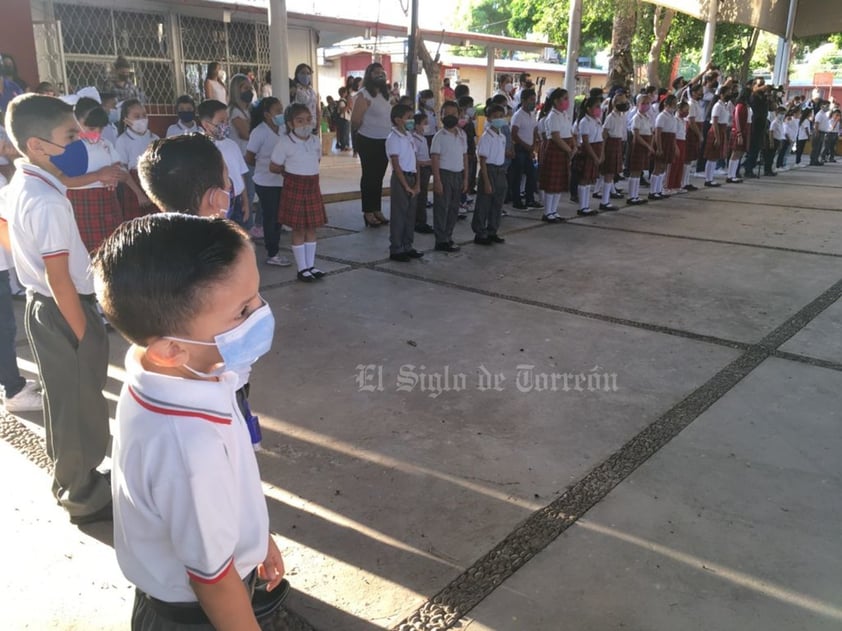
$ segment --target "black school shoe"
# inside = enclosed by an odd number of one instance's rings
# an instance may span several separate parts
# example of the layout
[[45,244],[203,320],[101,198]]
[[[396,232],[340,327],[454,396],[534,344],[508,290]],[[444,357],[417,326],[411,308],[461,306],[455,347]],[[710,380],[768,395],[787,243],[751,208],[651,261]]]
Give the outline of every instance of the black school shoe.
[[[735,178],[726,178],[726,183],[732,184],[736,184],[743,183],[744,179],[737,177]],[[747,176],[750,177],[752,176]]]
[[599,211],[595,210],[584,209],[580,209],[578,210],[577,211],[577,215],[582,216],[595,216],[599,214]]
[[700,189],[692,184],[689,184],[683,187],[685,191],[691,192],[699,190]]
[[704,186],[707,187],[711,187],[715,188],[717,187],[721,187],[721,184],[713,181],[705,181]]
[[619,209],[618,207],[613,205],[613,204],[608,203],[610,204],[600,204],[599,207],[599,211],[603,212],[608,211],[618,211]]
[[435,230],[428,224],[419,224],[421,225],[416,225],[414,231],[420,234],[432,234]]
[[406,253],[411,259],[419,259],[423,257],[424,253],[414,249],[412,249]]
[[489,246],[493,244],[493,242],[490,238],[486,237],[481,237],[477,235],[474,237],[473,242],[478,245]]
[[460,247],[453,244],[454,243],[447,242],[443,243],[436,243],[434,247],[435,251],[439,251],[451,253],[460,251]]
[[390,260],[400,262],[409,262],[411,259],[409,253],[394,253],[389,255]]
[[312,276],[316,278],[317,279],[322,279],[326,274],[325,272],[315,267],[313,267],[308,270]]
[[311,273],[309,269],[298,272],[297,276],[297,280],[307,283],[311,283],[317,280],[316,276]]
[[505,238],[501,237],[496,234],[490,234],[488,238],[494,243],[499,244],[505,243]]

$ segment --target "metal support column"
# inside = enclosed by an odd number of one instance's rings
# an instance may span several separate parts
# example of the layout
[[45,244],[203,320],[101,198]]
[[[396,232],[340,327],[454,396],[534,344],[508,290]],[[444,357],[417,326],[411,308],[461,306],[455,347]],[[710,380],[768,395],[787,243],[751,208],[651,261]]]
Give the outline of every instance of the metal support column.
[[709,0],[707,21],[705,30],[703,46],[700,64],[702,68],[706,67],[712,58],[715,39],[717,18],[718,16],[718,0]]
[[273,95],[279,99],[284,107],[289,106],[289,74],[288,47],[288,26],[286,4],[286,0],[269,0],[268,5],[269,38],[270,52],[270,64],[272,76]]
[[419,0],[411,0],[411,16],[408,31],[406,68],[406,92],[412,99],[413,103],[416,103],[417,89],[418,65],[417,44],[418,46],[418,24]]
[[568,38],[567,55],[565,73],[565,87],[572,101],[576,94],[576,76],[578,69],[578,60],[580,49],[582,0],[572,0],[570,5]]

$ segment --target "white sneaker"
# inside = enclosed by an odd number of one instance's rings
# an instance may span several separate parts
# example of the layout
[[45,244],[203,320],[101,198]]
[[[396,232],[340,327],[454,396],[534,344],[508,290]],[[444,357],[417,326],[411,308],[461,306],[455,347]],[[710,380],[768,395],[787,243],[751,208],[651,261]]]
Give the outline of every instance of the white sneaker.
[[6,410],[11,413],[41,411],[43,408],[42,397],[41,393],[38,389],[38,384],[34,381],[28,380],[23,389],[13,397],[4,400]]
[[266,259],[266,264],[269,265],[283,267],[287,267],[291,265],[291,261],[286,257],[279,255],[274,256]]

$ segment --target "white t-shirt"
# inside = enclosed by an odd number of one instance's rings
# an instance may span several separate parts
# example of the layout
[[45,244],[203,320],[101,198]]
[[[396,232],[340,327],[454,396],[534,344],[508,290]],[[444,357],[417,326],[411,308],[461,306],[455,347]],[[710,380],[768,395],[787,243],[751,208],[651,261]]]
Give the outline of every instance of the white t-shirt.
[[674,115],[665,110],[660,112],[656,120],[656,128],[660,128],[662,133],[676,133],[676,119]]
[[368,103],[368,107],[364,113],[358,133],[367,138],[372,139],[385,139],[391,131],[392,126],[391,117],[391,106],[389,100],[383,97],[379,92],[373,97],[364,87],[358,94],[358,98],[364,98]]
[[467,138],[465,132],[457,128],[455,134],[448,130],[443,129],[438,131],[434,136],[430,150],[431,155],[437,154],[440,156],[439,169],[455,172],[462,172],[464,169],[464,162],[463,157],[467,152]]
[[790,121],[785,121],[785,130],[787,138],[790,142],[794,142],[798,135],[798,120],[790,117]]
[[208,100],[216,100],[226,104],[228,100],[227,95],[227,90],[223,84],[216,80],[211,80],[206,82],[207,85],[210,92],[207,96]]
[[131,170],[136,170],[139,158],[153,141],[158,140],[158,136],[149,131],[142,135],[137,135],[127,128],[123,133],[118,136],[115,148],[122,164]]
[[488,165],[498,166],[502,166],[505,162],[506,139],[503,133],[493,130],[489,126],[481,136],[477,145],[477,156],[485,158]]
[[269,533],[268,512],[249,432],[235,399],[236,375],[227,371],[216,381],[192,380],[171,377],[145,371],[140,364],[137,347],[131,347],[126,356],[126,378],[117,407],[113,446],[112,494],[114,505],[114,545],[119,566],[126,577],[148,595],[169,602],[197,602],[189,580],[207,583],[216,582],[232,569],[243,579],[266,557]]
[[423,135],[429,137],[434,136],[438,130],[438,118],[435,111],[427,108],[422,105],[419,111],[427,116],[427,123],[423,130]]
[[269,166],[273,150],[281,137],[264,121],[251,131],[246,150],[255,154],[255,167],[253,179],[256,185],[270,187],[283,187],[283,175],[271,173]]
[[547,115],[542,118],[538,119],[536,127],[537,133],[540,140],[546,140],[547,136],[546,131],[546,123]]
[[267,83],[262,86],[261,91],[261,98],[264,98],[273,96],[272,91],[272,85]]
[[233,124],[233,120],[237,119],[241,119],[245,120],[247,129],[250,126],[250,120],[248,114],[235,107],[231,107],[229,110],[229,120],[232,124],[231,126],[230,139],[234,141],[240,149],[242,154],[245,155],[247,148],[249,137],[241,138]]
[[823,110],[819,110],[814,117],[814,125],[817,131],[820,132],[826,133],[830,131],[830,118],[827,112]]
[[412,133],[412,138],[416,156],[416,165],[418,165],[422,162],[430,163],[431,159],[428,145],[425,137],[417,132]]
[[29,290],[48,296],[52,295],[46,280],[45,259],[53,257],[66,255],[71,279],[79,294],[93,294],[94,290],[90,256],[81,239],[71,203],[67,198],[65,186],[50,173],[28,162],[19,159],[16,163],[17,170],[8,186],[2,189],[6,202],[0,209],[0,217],[8,223],[13,259],[21,284]]
[[321,144],[317,136],[311,135],[305,140],[291,134],[283,133],[271,153],[271,162],[285,167],[286,172],[293,175],[310,176],[319,174],[319,166],[321,155]]
[[572,137],[572,123],[570,117],[567,113],[554,109],[547,117],[547,121],[545,125],[548,138],[551,138],[553,133],[558,132],[561,139],[568,139]]
[[713,123],[714,119],[717,119],[717,124],[721,124],[730,125],[731,121],[731,114],[728,105],[724,103],[721,100],[714,104],[711,114],[711,123]]
[[785,136],[785,125],[783,120],[776,117],[770,124],[770,131],[774,140],[784,140]]
[[704,122],[705,114],[705,106],[703,100],[695,100],[691,98],[689,101],[690,110],[689,108],[688,119],[693,119],[700,124]]
[[640,136],[651,136],[652,132],[652,126],[649,117],[639,112],[632,118],[632,131],[637,130]]
[[169,126],[166,133],[166,137],[171,137],[196,132],[201,132],[202,130],[199,125],[194,122],[192,126],[186,126],[180,120]]
[[687,120],[679,117],[677,113],[675,115],[675,132],[677,140],[686,140],[687,132],[688,132],[687,125]]
[[314,126],[318,124],[317,107],[318,101],[318,97],[312,86],[304,86],[297,84],[296,85],[293,102],[302,104],[306,106],[310,112]]
[[118,136],[117,126],[110,122],[107,126],[102,129],[102,137],[107,140],[116,148],[116,143]]
[[227,167],[228,173],[232,183],[234,196],[239,196],[245,188],[245,183],[243,177],[244,174],[248,173],[248,168],[237,144],[229,138],[221,140],[214,140],[215,145],[222,155]]
[[626,114],[613,109],[612,112],[606,116],[603,126],[604,130],[608,133],[609,138],[618,139],[625,139],[627,134]]
[[[92,173],[104,167],[122,162],[116,150],[109,141],[102,138],[98,142],[92,143],[83,140],[88,156],[88,166],[87,173]],[[104,188],[103,182],[98,181],[91,184],[76,188],[81,189]]]
[[805,120],[799,123],[798,129],[798,133],[797,140],[805,140],[809,139],[811,134],[812,124],[809,119],[805,119]]
[[534,132],[537,125],[537,121],[533,115],[522,108],[519,108],[512,117],[511,124],[512,129],[517,126],[517,135],[521,142],[528,145],[532,145],[534,141]]
[[601,123],[589,115],[586,115],[578,121],[578,134],[579,142],[582,143],[584,135],[588,137],[589,144],[599,144],[603,142],[602,127]]
[[[402,132],[393,127],[386,140],[385,149],[386,154],[389,159],[393,156],[398,156],[398,160],[401,170],[405,173],[417,173],[416,144],[413,139],[413,135],[406,132]],[[426,140],[422,140],[423,143],[426,147]]]

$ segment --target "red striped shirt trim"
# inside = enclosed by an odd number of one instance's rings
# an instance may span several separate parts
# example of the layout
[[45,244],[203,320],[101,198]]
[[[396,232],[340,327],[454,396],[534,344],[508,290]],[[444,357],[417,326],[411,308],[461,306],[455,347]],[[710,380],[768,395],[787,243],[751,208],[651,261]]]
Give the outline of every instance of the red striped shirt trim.
[[231,425],[231,419],[212,415],[202,412],[190,410],[181,410],[154,405],[142,399],[131,386],[127,389],[137,403],[147,410],[160,414],[165,415],[185,417],[194,417],[214,423],[226,425]]
[[22,169],[24,174],[28,176],[37,178],[56,190],[58,192],[64,195],[60,189],[52,182],[48,180],[48,179],[37,173],[32,172],[28,171],[24,168]]
[[230,570],[233,566],[234,562],[233,556],[226,566],[215,577],[211,578],[204,577],[187,570],[187,575],[192,580],[204,584],[214,584],[220,581]]
[[61,251],[63,252],[52,253],[47,255],[42,256],[42,260],[65,256],[69,256],[69,252],[65,251]]

